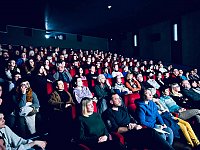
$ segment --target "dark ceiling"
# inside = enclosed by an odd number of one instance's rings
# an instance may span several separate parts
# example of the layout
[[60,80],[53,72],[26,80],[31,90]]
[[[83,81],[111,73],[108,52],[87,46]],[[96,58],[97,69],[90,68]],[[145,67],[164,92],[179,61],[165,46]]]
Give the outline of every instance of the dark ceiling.
[[[175,19],[183,15],[192,11],[200,10],[200,0],[45,0],[47,1],[41,0],[4,0],[0,2],[0,20],[1,18],[0,29],[5,31],[5,26],[9,24],[34,28],[45,29],[51,31],[57,31],[69,33],[74,33],[78,34],[98,36],[103,37],[108,37],[113,34],[125,32],[129,31],[133,31],[138,28],[151,24],[165,20],[171,19]],[[111,9],[107,9],[109,5],[112,5]]]

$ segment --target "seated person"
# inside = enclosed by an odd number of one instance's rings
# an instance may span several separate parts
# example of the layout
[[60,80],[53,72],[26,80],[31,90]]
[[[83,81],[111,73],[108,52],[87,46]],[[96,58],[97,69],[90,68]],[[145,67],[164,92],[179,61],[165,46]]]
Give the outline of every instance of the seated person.
[[197,74],[195,70],[198,70],[196,69],[192,69],[190,72],[189,79],[192,80],[199,80],[200,79],[198,74]]
[[159,89],[160,87],[160,86],[156,81],[154,78],[154,74],[150,72],[147,77],[147,82],[151,85],[156,89]]
[[107,127],[110,132],[117,132],[123,135],[128,145],[128,148],[133,148],[131,147],[138,148],[149,148],[155,150],[173,150],[172,146],[169,145],[154,129],[150,128],[144,128],[140,125],[138,125],[136,121],[130,116],[126,108],[122,107],[121,106],[121,101],[118,94],[112,94],[110,101],[111,107],[106,110],[102,115],[104,121]]
[[170,74],[170,72],[164,72],[163,74],[164,76],[163,81],[166,87],[167,86],[168,86],[172,84]]
[[121,96],[128,94],[131,94],[133,92],[131,91],[127,88],[127,86],[126,88],[124,84],[122,84],[122,80],[120,76],[117,76],[113,79],[115,80],[114,83],[114,91]]
[[76,73],[75,77],[79,77],[83,80],[87,80],[87,79],[83,71],[83,68],[82,67],[78,67],[80,68],[76,69],[77,75]]
[[[72,136],[72,132],[71,134],[72,128],[72,121],[73,123],[72,114],[72,107],[74,104],[72,97],[70,93],[64,90],[64,85],[63,81],[59,80],[55,82],[55,90],[52,92],[48,101],[49,105],[49,118],[51,122],[50,127],[49,135],[51,140],[50,144],[54,144],[58,145],[62,149],[63,144],[67,144],[67,142],[70,143]],[[55,145],[51,146],[54,147]]]
[[101,113],[107,109],[108,99],[108,98],[111,94],[112,93],[114,92],[109,83],[106,79],[104,75],[102,74],[101,73],[98,77],[98,84],[96,84],[95,89],[95,97],[96,95],[98,100],[97,104],[97,108],[99,113]]
[[[27,126],[31,134],[32,134],[36,133],[36,129],[35,122],[36,113],[40,111],[39,110],[40,105],[37,96],[30,86],[30,84],[29,82],[25,80],[26,81],[21,81],[20,85],[17,87],[13,94],[13,102],[15,105],[16,106],[14,112],[13,110],[13,115],[17,116],[15,117],[19,116],[19,119],[18,117],[20,123],[19,124],[21,132],[20,133],[24,135],[22,136],[26,136],[25,128],[24,124],[28,124],[27,125]],[[25,123],[24,123],[24,119],[25,119]]]
[[143,75],[139,73],[138,75],[137,73],[137,79],[139,82],[141,86],[142,91],[143,90],[149,88],[153,88],[153,86],[151,86],[148,82],[144,81]]
[[[180,128],[188,144],[192,147],[197,147],[200,143],[191,126],[188,122],[181,119],[177,117],[175,117],[170,113],[168,108],[167,108],[165,104],[161,103],[163,102],[159,100],[161,99],[153,99],[153,101],[157,104],[159,112],[161,115],[163,119],[169,126],[173,130],[174,134],[175,137],[180,138],[179,130]],[[176,127],[178,124],[179,128]]]
[[104,68],[103,73],[107,80],[107,78],[113,78],[111,74],[109,73],[109,69],[108,68]]
[[8,66],[9,67],[5,68],[5,72],[6,78],[5,79],[10,81],[13,80],[14,76],[14,73],[19,72],[20,72],[20,69],[18,68],[17,67],[15,60],[11,59],[10,61],[9,59]]
[[180,84],[182,80],[180,76],[179,75],[179,70],[175,68],[174,68],[172,73],[170,77],[170,84],[176,83]]
[[181,91],[180,86],[179,84],[175,83],[171,85],[171,94],[170,95],[172,98],[177,104],[178,105],[185,108],[192,108],[191,104],[190,106],[190,101],[188,101],[188,98],[184,97],[182,93],[179,91]]
[[200,121],[200,110],[198,109],[191,109],[185,110],[187,109],[183,108],[176,104],[176,103],[172,98],[170,95],[170,92],[168,87],[166,87],[162,89],[162,94],[164,94],[160,97],[160,101],[167,107],[165,108],[168,108],[170,112],[174,113],[178,113],[179,114],[179,118],[184,119],[182,120],[187,120],[194,117],[199,125]]
[[90,71],[87,75],[86,78],[87,76],[88,85],[89,89],[93,92],[93,88],[92,81],[96,82],[98,75],[96,72],[96,69],[94,65],[92,65],[90,69]]
[[28,59],[30,60],[26,61],[25,70],[25,75],[29,75],[28,76],[32,75],[36,75],[37,68],[36,63],[33,59]]
[[125,78],[126,78],[126,77],[129,72],[128,66],[126,66],[123,68],[123,72],[122,73]]
[[167,140],[170,145],[172,145],[174,137],[173,132],[171,129],[172,128],[167,127],[162,118],[158,112],[157,106],[156,105],[152,100],[153,96],[151,91],[147,89],[141,92],[142,98],[142,99],[136,102],[137,107],[136,111],[138,120],[140,124],[145,126],[151,128],[157,129],[158,128],[167,132],[169,133],[162,133],[161,131],[160,135],[166,140]]
[[165,85],[162,79],[162,73],[160,72],[158,72],[156,78],[156,82],[161,86],[159,87],[163,87]]
[[47,143],[45,142],[47,141],[40,141],[38,140],[34,141],[30,140],[26,140],[20,137],[13,132],[9,127],[5,125],[4,115],[1,112],[0,115],[0,136],[3,138],[5,145],[4,145],[6,150],[28,150],[35,146],[38,146],[43,150],[45,149]]
[[57,70],[53,76],[55,80],[62,80],[64,82],[70,83],[72,79],[72,78],[69,72],[62,63],[63,62],[59,62],[58,64],[57,62]]
[[84,86],[83,87],[83,83],[81,77],[77,77],[76,79],[75,77],[75,86],[73,90],[73,92],[76,102],[77,103],[79,104],[81,102],[82,98],[87,97],[89,98],[93,98],[93,96],[91,92],[88,87]]
[[187,80],[187,78],[184,74],[183,70],[179,69],[179,75],[181,80]]
[[134,93],[135,92],[139,92],[141,90],[141,86],[139,82],[137,81],[135,77],[134,78],[132,73],[128,73],[130,74],[127,74],[125,85],[128,89]]
[[196,92],[200,94],[200,88],[199,88],[196,80],[190,80],[191,88]]
[[123,75],[119,70],[118,64],[114,64],[113,70],[112,73],[112,77],[115,78],[117,76],[123,77]]
[[98,150],[107,149],[111,147],[116,150],[122,150],[124,149],[122,145],[116,141],[113,140],[109,140],[109,134],[103,121],[101,118],[101,115],[97,113],[94,113],[94,108],[93,104],[92,99],[87,98],[83,98],[81,102],[81,106],[82,110],[81,116],[79,116],[78,121],[78,132],[79,130],[78,137],[79,143],[82,143],[89,147],[92,150]]
[[190,84],[188,80],[183,80],[181,85],[182,85],[181,93],[182,93],[185,98],[188,98],[188,103],[190,103],[193,109],[194,108],[200,108],[200,94],[195,91],[192,89]]

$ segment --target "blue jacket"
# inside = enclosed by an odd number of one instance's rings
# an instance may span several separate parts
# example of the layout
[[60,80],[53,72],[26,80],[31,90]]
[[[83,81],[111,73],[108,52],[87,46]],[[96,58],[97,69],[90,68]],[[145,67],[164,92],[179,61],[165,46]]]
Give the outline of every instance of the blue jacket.
[[152,101],[150,99],[148,104],[144,104],[146,103],[142,100],[140,100],[136,102],[137,107],[136,111],[137,115],[137,119],[140,124],[145,126],[147,127],[154,128],[156,123],[157,123],[157,120],[159,124],[163,125],[164,123],[162,118],[158,112],[157,107],[155,103]]

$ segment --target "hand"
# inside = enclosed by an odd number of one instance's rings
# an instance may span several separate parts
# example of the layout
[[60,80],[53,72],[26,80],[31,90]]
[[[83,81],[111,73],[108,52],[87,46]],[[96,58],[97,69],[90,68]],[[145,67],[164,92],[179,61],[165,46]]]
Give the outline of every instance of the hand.
[[183,112],[187,110],[185,108],[181,108],[180,110],[179,108],[179,112]]
[[33,142],[35,143],[34,144],[40,147],[44,150],[46,146],[47,142],[45,141],[41,141],[37,140]]
[[154,103],[159,102],[159,99],[157,98],[153,98],[153,102],[156,102]]
[[134,80],[132,81],[137,81],[136,77],[131,78]]
[[65,107],[66,108],[72,105],[70,104],[66,104]]
[[47,78],[47,82],[51,82],[52,84],[52,81],[48,79]]
[[137,130],[143,129],[142,128],[142,126],[140,125],[135,125],[134,129],[135,128]]
[[161,127],[161,129],[163,129],[167,128],[166,124],[163,124]]
[[26,94],[27,89],[26,86],[21,86],[21,89],[20,87],[22,94]]
[[1,105],[3,101],[1,97],[0,100],[0,105]]
[[104,142],[108,140],[106,139],[109,138],[105,135],[100,137],[99,138],[98,143]]
[[127,128],[130,130],[134,129],[134,127],[138,124],[133,123],[129,123]]
[[93,100],[96,104],[98,100],[97,97],[93,97]]

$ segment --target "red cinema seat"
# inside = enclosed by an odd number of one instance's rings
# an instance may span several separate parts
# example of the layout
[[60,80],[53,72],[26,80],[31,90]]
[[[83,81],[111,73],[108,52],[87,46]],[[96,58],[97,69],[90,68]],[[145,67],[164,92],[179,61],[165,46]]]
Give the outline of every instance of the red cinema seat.
[[111,86],[112,86],[112,78],[107,78],[106,80],[108,81]]
[[72,69],[70,70],[70,74],[73,78],[76,74],[76,70],[75,69]]
[[97,112],[97,106],[96,102],[93,101],[94,111],[95,112]]
[[84,69],[84,71],[85,75],[89,74],[89,69]]
[[147,81],[147,77],[143,75],[143,81]]
[[83,86],[89,87],[88,86],[88,81],[86,80],[82,80]]
[[140,94],[138,93],[132,93],[134,94],[129,94],[124,96],[124,102],[125,104],[130,110],[135,111],[136,109],[136,107],[135,100],[140,99]]
[[122,77],[121,76],[122,84],[125,84],[125,79],[126,78]]
[[96,80],[92,79],[91,82],[91,86],[94,87],[95,87],[96,83],[95,84]]
[[51,82],[47,82],[47,93],[48,95],[52,93],[53,91],[53,86]]
[[98,70],[97,68],[97,73],[100,74],[102,74],[102,71],[100,67]]
[[69,83],[65,82],[64,83],[64,90],[67,91],[68,91],[69,87]]
[[159,90],[157,88],[156,93],[158,97],[159,99],[161,95],[161,94]]

